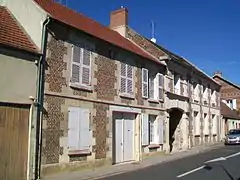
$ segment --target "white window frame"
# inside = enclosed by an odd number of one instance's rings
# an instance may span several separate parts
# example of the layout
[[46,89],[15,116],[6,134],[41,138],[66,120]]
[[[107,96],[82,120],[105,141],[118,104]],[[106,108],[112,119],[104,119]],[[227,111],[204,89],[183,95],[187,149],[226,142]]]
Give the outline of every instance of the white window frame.
[[[160,100],[160,101],[164,100],[164,84],[165,78],[163,74],[159,73],[158,73],[154,76],[149,76],[149,99],[152,100]],[[153,95],[151,92],[150,88],[152,88],[150,84],[152,81],[153,80]],[[162,91],[163,97],[160,97],[159,94],[160,88]],[[161,86],[160,83],[160,78],[163,78],[163,83]],[[150,96],[154,95],[153,96],[153,97]],[[151,78],[152,80],[150,80]]]
[[[194,122],[194,134],[197,135],[195,136],[200,135],[200,112],[196,111],[193,112]],[[197,116],[195,116],[195,113],[197,113]]]
[[[157,127],[158,129],[157,115],[152,115],[150,113],[148,118],[149,120],[149,143],[150,145],[154,144],[158,144],[158,138],[157,129],[158,131]],[[151,125],[152,123],[153,130],[151,129]],[[151,139],[151,134],[153,137],[153,139]],[[152,118],[154,119],[151,119]]]
[[[92,65],[93,53],[92,51],[94,47],[90,43],[86,43],[86,42],[81,45],[83,46],[72,45],[71,50],[71,58],[70,77],[70,86],[77,88],[81,88],[91,90],[92,88]],[[90,57],[89,72],[89,85],[82,83],[83,75],[82,68],[87,65],[84,65],[83,63],[84,57],[83,57],[84,52],[88,46],[89,48]],[[72,82],[72,70],[73,64],[75,64],[79,66],[80,67],[79,72],[79,82]],[[74,48],[76,48],[76,47],[80,48],[80,63],[75,62],[73,61],[74,55]]]

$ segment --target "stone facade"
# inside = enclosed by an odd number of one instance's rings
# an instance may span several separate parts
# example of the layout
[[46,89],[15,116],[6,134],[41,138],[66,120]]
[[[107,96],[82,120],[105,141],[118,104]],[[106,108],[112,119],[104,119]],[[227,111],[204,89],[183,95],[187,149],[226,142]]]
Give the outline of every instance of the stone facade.
[[[220,103],[219,94],[220,86],[211,79],[202,73],[197,69],[193,70],[186,65],[186,60],[180,57],[177,57],[166,51],[157,45],[143,37],[132,29],[128,27],[126,30],[126,37],[137,44],[137,45],[151,54],[158,58],[162,56],[173,56],[173,60],[167,60],[166,62],[168,71],[165,77],[165,83],[166,93],[165,106],[168,111],[171,112],[171,110],[176,108],[188,114],[188,120],[184,122],[183,118],[179,119],[179,124],[176,124],[175,131],[173,135],[173,142],[170,136],[169,143],[173,146],[172,150],[176,150],[177,151],[194,146],[202,145],[204,144],[213,143],[220,140],[219,135],[212,134],[212,123],[211,114],[213,114],[220,118]],[[214,105],[212,105],[212,97],[209,102],[204,104],[203,95],[200,90],[204,87],[208,87],[212,92],[216,90],[216,98],[214,98]],[[193,115],[194,111],[200,112],[200,134],[195,135],[194,130],[194,120]],[[204,136],[204,125],[203,114],[207,112],[209,119],[209,135]],[[196,101],[194,100],[193,85],[195,84],[199,86],[199,94],[197,94],[200,100]],[[178,89],[176,89],[174,76],[178,76],[181,81]],[[207,97],[211,97],[209,93]],[[187,129],[184,124],[188,126]],[[184,136],[185,133],[188,136]],[[175,62],[174,57],[176,60]]]
[[[69,30],[67,36],[62,37],[60,32],[67,32],[66,27],[61,26],[53,27],[51,31],[55,31],[56,37],[49,34],[47,50],[47,65],[45,79],[45,93],[43,123],[42,163],[43,173],[46,172],[54,166],[60,168],[67,165],[71,166],[73,162],[79,162],[81,166],[97,164],[101,161],[108,163],[112,163],[113,140],[112,117],[113,112],[109,108],[114,105],[115,106],[141,109],[140,112],[146,112],[162,116],[164,116],[164,101],[156,102],[152,102],[142,97],[142,76],[141,69],[143,66],[164,73],[164,66],[156,67],[153,63],[115,47],[107,43],[81,33]],[[68,150],[68,108],[72,106],[87,108],[90,110],[90,128],[92,131],[92,140],[93,138],[92,150],[90,154],[69,155]],[[91,71],[92,81],[91,85],[92,89],[83,89],[74,87],[70,85],[71,73],[71,69],[72,45],[82,40],[92,42],[94,48],[92,54],[92,67]],[[119,86],[120,62],[126,57],[131,57],[132,61],[126,62],[134,66],[134,97],[130,99],[119,96]],[[135,158],[139,158],[141,151],[139,150]],[[137,133],[140,133],[138,122]],[[136,122],[141,120],[137,118]],[[163,149],[162,145],[159,149]]]

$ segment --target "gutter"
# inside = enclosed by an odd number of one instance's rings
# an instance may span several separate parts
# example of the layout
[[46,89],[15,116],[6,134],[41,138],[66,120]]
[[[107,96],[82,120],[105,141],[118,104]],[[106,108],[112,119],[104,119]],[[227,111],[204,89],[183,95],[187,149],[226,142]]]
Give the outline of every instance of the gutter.
[[34,180],[40,179],[41,165],[41,156],[42,136],[42,116],[44,97],[44,85],[45,79],[44,81],[45,73],[46,60],[47,42],[48,35],[47,31],[47,27],[51,20],[48,16],[47,18],[43,23],[42,33],[41,56],[38,65],[38,80],[37,84],[38,88],[37,93],[37,114],[36,129],[35,155],[34,163],[35,162]]

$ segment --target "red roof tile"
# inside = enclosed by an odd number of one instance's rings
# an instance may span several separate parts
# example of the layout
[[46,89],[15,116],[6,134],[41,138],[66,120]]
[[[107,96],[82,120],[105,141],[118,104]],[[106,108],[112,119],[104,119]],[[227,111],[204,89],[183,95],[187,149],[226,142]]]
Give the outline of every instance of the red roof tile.
[[162,64],[159,60],[155,58],[134,44],[130,41],[123,37],[118,33],[105,26],[104,26],[90,18],[87,17],[80,13],[74,11],[58,3],[54,2],[51,0],[34,0],[38,5],[48,13],[50,17],[71,26],[83,31],[93,36],[108,42],[112,44],[139,55],[146,58],[154,61],[160,64]]
[[8,9],[2,6],[0,6],[0,44],[2,44],[25,50],[37,53],[38,51],[36,46],[30,39],[21,26],[16,20],[13,16],[8,10]]

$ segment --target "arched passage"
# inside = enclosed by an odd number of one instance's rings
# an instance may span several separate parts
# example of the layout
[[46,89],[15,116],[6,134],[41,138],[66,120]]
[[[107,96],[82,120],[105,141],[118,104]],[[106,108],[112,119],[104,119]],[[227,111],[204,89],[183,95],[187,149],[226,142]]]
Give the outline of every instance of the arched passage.
[[176,108],[172,108],[174,109],[170,109],[169,114],[169,137],[170,153],[173,149],[173,144],[175,140],[174,134],[177,128],[178,124],[179,124],[183,114],[183,110]]

